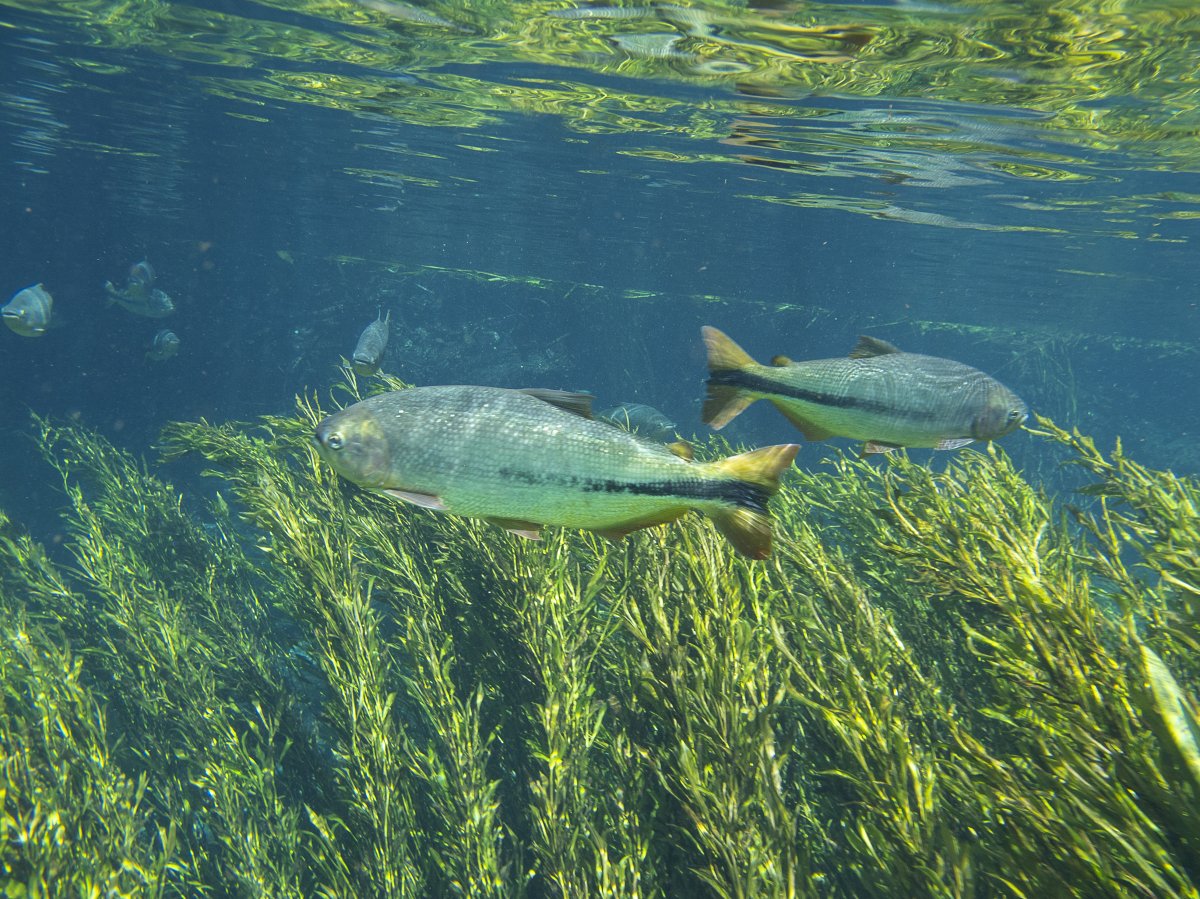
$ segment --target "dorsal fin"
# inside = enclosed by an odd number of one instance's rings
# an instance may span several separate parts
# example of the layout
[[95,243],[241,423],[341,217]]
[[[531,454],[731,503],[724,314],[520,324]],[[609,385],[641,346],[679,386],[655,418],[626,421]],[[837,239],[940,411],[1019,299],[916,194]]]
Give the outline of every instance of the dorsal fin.
[[588,419],[593,419],[592,408],[593,397],[589,394],[542,388],[528,388],[518,391],[529,395],[564,410]]
[[785,367],[793,364],[793,360],[785,355],[775,355],[771,360],[771,365],[777,367]]
[[902,351],[892,344],[884,340],[862,335],[849,355],[850,359],[866,358],[891,354],[901,353]]
[[688,461],[694,461],[694,451],[691,445],[686,441],[680,439],[666,445],[666,448],[674,455]]

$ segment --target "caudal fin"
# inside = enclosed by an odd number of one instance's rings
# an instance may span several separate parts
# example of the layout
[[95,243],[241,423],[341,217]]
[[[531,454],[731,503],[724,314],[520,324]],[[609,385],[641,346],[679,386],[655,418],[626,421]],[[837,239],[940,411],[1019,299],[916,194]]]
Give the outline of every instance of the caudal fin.
[[710,377],[706,385],[706,395],[702,410],[702,421],[719,430],[758,398],[744,390],[735,383],[736,374],[745,368],[756,364],[752,357],[720,330],[706,325],[702,329],[702,337],[707,349]]
[[770,516],[766,505],[768,498],[778,492],[782,475],[792,464],[800,447],[796,444],[772,446],[726,458],[710,464],[711,470],[718,475],[741,483],[746,489],[730,508],[710,513],[715,526],[742,554],[754,559],[765,559],[771,553],[772,539]]

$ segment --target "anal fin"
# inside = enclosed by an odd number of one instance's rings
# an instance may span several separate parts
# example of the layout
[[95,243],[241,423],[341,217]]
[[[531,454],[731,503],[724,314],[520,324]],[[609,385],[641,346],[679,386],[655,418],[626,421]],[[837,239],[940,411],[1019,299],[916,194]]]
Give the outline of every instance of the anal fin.
[[609,540],[615,542],[619,541],[634,531],[673,522],[687,513],[688,509],[676,509],[624,522],[605,528],[595,529],[596,533]]

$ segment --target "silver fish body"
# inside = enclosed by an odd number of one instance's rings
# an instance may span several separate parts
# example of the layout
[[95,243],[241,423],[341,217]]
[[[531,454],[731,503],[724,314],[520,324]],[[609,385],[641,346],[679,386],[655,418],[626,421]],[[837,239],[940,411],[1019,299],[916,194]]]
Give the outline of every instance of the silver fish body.
[[394,391],[369,398],[323,420],[315,431],[316,450],[340,475],[364,487],[378,489],[426,507],[490,520],[531,537],[542,524],[591,529],[615,539],[633,530],[671,521],[694,509],[706,513],[741,552],[758,559],[769,553],[771,538],[766,502],[796,454],[796,445],[772,447],[710,463],[694,463],[660,445],[585,416],[585,407],[570,411],[560,405],[585,405],[590,398],[572,394],[552,396],[553,402],[528,392],[475,386],[439,386]]
[[849,357],[794,362],[778,356],[770,366],[757,363],[721,331],[706,327],[702,333],[708,349],[710,374],[702,419],[718,429],[758,398],[768,399],[812,441],[834,436],[865,440],[865,452],[886,452],[899,447],[957,448],[973,441],[996,439],[1020,427],[1029,413],[1024,402],[1005,386],[977,369],[953,360],[903,352],[882,341],[863,337]]
[[175,304],[169,295],[157,288],[148,288],[144,285],[131,282],[129,288],[117,289],[111,282],[106,282],[105,287],[110,303],[115,303],[133,314],[150,318],[163,318],[172,314],[175,310]]
[[52,322],[53,310],[53,297],[40,283],[21,290],[14,295],[7,304],[0,308],[0,316],[11,330],[22,336],[38,337],[43,335]]
[[390,315],[390,310],[386,317],[380,316],[363,330],[357,342],[351,361],[356,372],[367,375],[376,373],[379,369],[379,364],[388,344]]

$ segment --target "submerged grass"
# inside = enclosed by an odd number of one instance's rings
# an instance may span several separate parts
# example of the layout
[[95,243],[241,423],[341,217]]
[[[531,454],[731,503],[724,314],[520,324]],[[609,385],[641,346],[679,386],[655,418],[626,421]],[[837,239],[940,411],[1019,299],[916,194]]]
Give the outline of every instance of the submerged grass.
[[[525,542],[485,524],[419,511],[339,482],[308,447],[319,404],[305,397],[294,415],[245,424],[176,423],[162,437],[166,456],[201,456],[223,492],[201,505],[92,433],[37,421],[39,444],[64,481],[67,556],[55,560],[0,514],[0,884],[6,896],[445,896],[992,897],[1200,896],[1200,631],[1200,491],[1194,481],[1147,469],[1043,421],[1040,436],[1094,478],[1079,506],[1059,506],[1025,482],[1000,450],[958,453],[940,472],[898,456],[880,465],[844,457],[820,472],[797,472],[775,502],[777,551],[766,563],[743,561],[698,517],[610,544],[584,532],[551,531],[542,543]],[[352,379],[340,400],[360,395]]]

